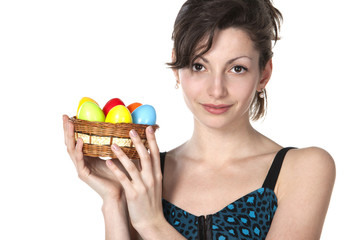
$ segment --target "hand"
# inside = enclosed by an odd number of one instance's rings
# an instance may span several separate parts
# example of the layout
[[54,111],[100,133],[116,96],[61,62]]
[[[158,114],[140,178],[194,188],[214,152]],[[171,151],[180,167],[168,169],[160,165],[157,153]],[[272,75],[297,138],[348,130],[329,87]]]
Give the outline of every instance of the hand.
[[134,228],[141,234],[143,229],[150,229],[160,225],[166,221],[163,214],[162,203],[162,177],[160,165],[160,156],[153,129],[150,125],[146,130],[146,135],[149,146],[150,154],[147,150],[135,130],[130,130],[130,136],[140,157],[141,171],[135,165],[117,145],[113,144],[112,149],[128,173],[131,179],[115,165],[113,161],[109,160],[106,161],[107,165],[117,178],[120,183],[123,187],[125,192],[128,209],[131,222]]
[[[65,143],[68,152],[76,168],[79,178],[89,185],[92,188],[101,196],[104,201],[109,200],[120,200],[123,190],[121,185],[115,176],[112,172],[106,165],[105,161],[98,158],[88,157],[84,157],[82,152],[83,144],[82,139],[78,139],[77,143],[75,143],[74,125],[71,121],[70,123],[68,116],[64,115],[63,118],[63,123]],[[124,170],[124,168],[118,162],[118,168]]]

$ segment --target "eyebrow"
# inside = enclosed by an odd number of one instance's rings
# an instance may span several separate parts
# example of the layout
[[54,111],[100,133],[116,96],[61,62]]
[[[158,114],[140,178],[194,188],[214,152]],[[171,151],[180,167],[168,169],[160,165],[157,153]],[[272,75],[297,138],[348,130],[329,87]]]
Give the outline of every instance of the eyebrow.
[[[251,57],[247,56],[238,56],[240,57],[236,57],[231,59],[226,62],[226,64],[230,64],[238,59],[245,58],[249,58],[247,59],[253,60]],[[198,58],[202,59],[205,63],[209,63],[209,61],[205,58],[202,56],[198,56]]]

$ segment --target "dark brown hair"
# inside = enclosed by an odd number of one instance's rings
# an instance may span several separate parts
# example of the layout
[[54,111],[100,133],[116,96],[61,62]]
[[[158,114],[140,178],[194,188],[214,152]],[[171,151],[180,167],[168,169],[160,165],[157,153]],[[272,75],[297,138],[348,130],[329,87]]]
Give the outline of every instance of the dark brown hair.
[[[280,11],[273,6],[271,0],[188,0],[182,6],[175,21],[172,37],[174,44],[174,61],[167,64],[174,69],[179,69],[192,66],[196,58],[206,53],[211,48],[214,35],[216,30],[222,30],[231,27],[239,28],[247,32],[254,44],[255,49],[260,52],[259,66],[261,71],[265,68],[266,64],[273,56],[272,47],[272,42],[276,42],[279,39],[278,34],[282,17]],[[256,94],[250,106],[250,115],[252,120],[256,120],[262,117],[266,111],[266,93],[263,99]],[[205,42],[202,46],[198,44]]]

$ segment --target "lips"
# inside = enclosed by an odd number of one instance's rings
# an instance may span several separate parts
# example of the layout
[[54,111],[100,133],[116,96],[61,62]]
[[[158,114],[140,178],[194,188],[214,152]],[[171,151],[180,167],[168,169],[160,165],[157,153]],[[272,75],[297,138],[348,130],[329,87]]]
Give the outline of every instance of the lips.
[[232,106],[233,105],[219,104],[221,105],[207,104],[202,104],[202,105],[206,111],[207,111],[212,114],[216,114],[217,115],[222,114],[228,111]]

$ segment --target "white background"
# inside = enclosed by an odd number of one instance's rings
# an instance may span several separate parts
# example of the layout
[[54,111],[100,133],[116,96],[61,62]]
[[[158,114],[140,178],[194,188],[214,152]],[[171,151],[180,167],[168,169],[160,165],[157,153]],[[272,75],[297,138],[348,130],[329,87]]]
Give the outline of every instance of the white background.
[[[102,107],[110,98],[119,97],[127,104],[137,101],[154,105],[157,111],[160,130],[156,133],[161,151],[166,151],[180,144],[190,136],[192,131],[192,118],[183,101],[181,90],[175,90],[175,79],[165,63],[170,61],[172,25],[183,0],[144,1],[42,0],[23,1],[17,0],[2,0],[0,4],[0,103],[0,142],[1,153],[0,176],[0,239],[104,239],[104,230],[100,197],[79,179],[64,146],[62,127],[62,114],[74,115],[80,98],[84,96],[93,97]],[[268,86],[269,105],[268,114],[264,121],[255,124],[256,128],[283,146],[294,146],[298,147],[317,146],[324,148],[334,157],[337,167],[337,179],[323,232],[322,239],[354,239],[358,234],[360,165],[359,149],[359,80],[358,67],[360,54],[358,28],[360,18],[354,0],[305,0],[299,1],[275,0],[275,4],[284,14],[284,22],[281,33],[282,39],[275,48],[273,77]]]

